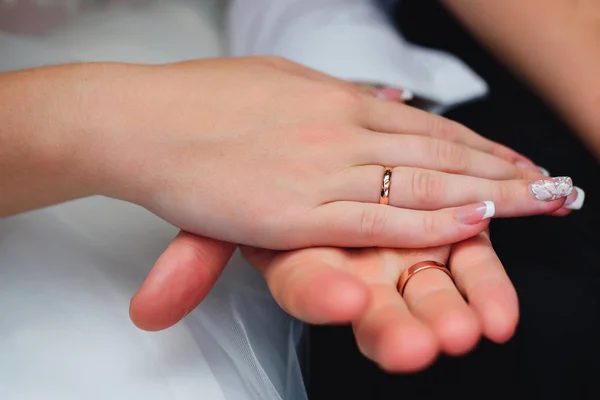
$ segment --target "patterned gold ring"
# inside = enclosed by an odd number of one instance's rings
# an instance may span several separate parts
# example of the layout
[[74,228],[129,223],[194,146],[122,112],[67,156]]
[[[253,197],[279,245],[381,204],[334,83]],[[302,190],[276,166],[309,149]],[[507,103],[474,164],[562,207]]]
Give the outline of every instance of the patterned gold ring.
[[391,184],[392,172],[392,168],[384,167],[380,196],[380,200],[379,203],[385,205],[389,205],[389,197]]

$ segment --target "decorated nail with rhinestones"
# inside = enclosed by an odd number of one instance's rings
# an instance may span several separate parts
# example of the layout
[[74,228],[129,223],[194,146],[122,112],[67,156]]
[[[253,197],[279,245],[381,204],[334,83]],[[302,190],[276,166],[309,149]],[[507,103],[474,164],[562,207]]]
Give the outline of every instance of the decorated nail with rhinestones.
[[557,177],[555,178],[550,178],[536,181],[530,184],[530,189],[533,196],[536,200],[543,201],[551,201],[567,197],[573,192],[573,184],[570,177]]

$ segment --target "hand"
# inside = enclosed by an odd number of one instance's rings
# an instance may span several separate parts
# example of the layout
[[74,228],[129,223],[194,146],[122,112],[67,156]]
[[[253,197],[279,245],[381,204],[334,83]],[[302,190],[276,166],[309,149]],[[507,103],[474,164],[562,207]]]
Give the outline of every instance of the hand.
[[[194,61],[164,66],[123,66],[107,85],[96,88],[96,110],[106,110],[90,116],[93,128],[84,146],[95,153],[83,162],[105,189],[103,194],[138,203],[184,230],[224,241],[277,250],[326,245],[348,247],[428,247],[460,241],[487,229],[487,221],[483,220],[481,199],[496,201],[496,216],[523,214],[525,209],[535,214],[552,212],[563,206],[564,198],[546,202],[532,198],[529,179],[538,179],[538,172],[529,160],[509,149],[484,139],[457,123],[402,105],[375,98],[348,84],[290,62],[269,58]],[[395,166],[390,197],[391,208],[378,205],[383,166]],[[518,161],[532,168],[518,168]]]
[[[456,284],[440,271],[428,270],[414,275],[406,286],[404,298],[397,292],[397,283],[403,270],[420,261],[431,260],[447,263],[450,246],[417,251],[381,249],[344,250],[332,248],[318,248],[286,252],[277,252],[246,248],[243,253],[262,272],[275,299],[291,315],[309,323],[352,323],[361,352],[387,370],[398,372],[416,371],[429,365],[441,351],[453,355],[465,353],[474,347],[482,335],[496,342],[506,341],[512,336],[518,319],[518,306],[515,292],[494,251],[486,232],[453,246],[449,262]],[[199,304],[215,282],[233,250],[233,246],[188,234],[182,233],[165,252],[131,304],[131,319],[143,329],[158,330],[174,324]],[[465,295],[469,303],[464,301],[460,294]]]
[[486,232],[453,246],[449,263],[456,285],[441,271],[430,269],[415,274],[407,284],[403,297],[399,295],[397,287],[400,274],[416,262],[431,260],[446,263],[450,252],[449,246],[419,251],[388,249],[343,250],[332,248],[318,248],[281,253],[247,248],[243,251],[248,259],[261,270],[275,299],[291,315],[310,323],[352,323],[358,345],[363,354],[389,372],[413,372],[431,365],[440,351],[451,355],[461,355],[471,350],[483,335],[495,342],[504,342],[512,336],[518,320],[518,305],[516,293],[493,249]]

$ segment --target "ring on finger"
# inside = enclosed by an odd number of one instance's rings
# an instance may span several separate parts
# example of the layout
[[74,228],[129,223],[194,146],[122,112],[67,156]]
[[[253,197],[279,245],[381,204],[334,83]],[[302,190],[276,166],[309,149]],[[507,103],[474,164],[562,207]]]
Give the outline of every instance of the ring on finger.
[[435,269],[439,270],[443,272],[447,275],[453,280],[453,277],[449,269],[443,264],[432,260],[418,262],[407,269],[401,274],[398,284],[398,291],[402,297],[409,279],[413,276],[419,272],[429,269]]
[[380,196],[380,200],[379,203],[385,205],[389,205],[389,196],[391,184],[392,172],[392,168],[384,167]]

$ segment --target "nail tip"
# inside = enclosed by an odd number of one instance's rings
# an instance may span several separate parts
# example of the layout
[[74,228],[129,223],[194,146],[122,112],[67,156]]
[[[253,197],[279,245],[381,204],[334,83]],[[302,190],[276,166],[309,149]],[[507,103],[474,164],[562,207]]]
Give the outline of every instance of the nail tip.
[[496,212],[495,203],[492,201],[484,201],[483,203],[485,206],[485,211],[482,217],[482,220],[488,219],[492,218],[495,214]]
[[585,199],[585,191],[579,187],[575,187],[575,189],[577,193],[577,197],[574,202],[564,207],[570,210],[580,210],[583,206]]
[[408,101],[413,99],[414,98],[414,94],[413,92],[409,90],[403,89],[403,91],[401,95],[401,99],[405,101]]

